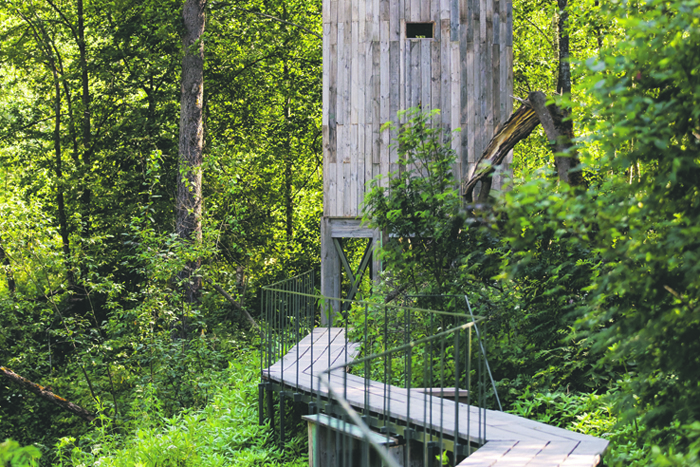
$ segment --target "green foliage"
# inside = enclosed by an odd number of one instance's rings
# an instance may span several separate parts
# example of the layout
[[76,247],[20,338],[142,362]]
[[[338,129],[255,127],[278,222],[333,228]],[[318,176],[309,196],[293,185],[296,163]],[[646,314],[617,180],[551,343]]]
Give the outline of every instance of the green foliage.
[[243,350],[229,367],[211,378],[213,390],[209,403],[203,408],[183,411],[173,416],[166,416],[161,403],[161,398],[152,385],[146,385],[140,397],[133,402],[129,412],[130,423],[118,431],[107,424],[79,440],[72,438],[61,439],[57,445],[58,457],[53,465],[87,466],[91,465],[110,466],[224,466],[228,465],[253,466],[265,465],[276,466],[300,466],[308,464],[305,431],[287,442],[284,450],[277,448],[270,426],[258,426],[257,401],[258,356],[253,352]]
[[650,2],[639,6],[639,11],[621,19],[628,32],[626,39],[590,66],[606,74],[596,76],[594,90],[600,102],[599,119],[592,143],[600,147],[610,171],[627,177],[628,184],[617,178],[614,187],[601,196],[591,193],[588,209],[597,228],[594,241],[603,261],[589,290],[592,310],[580,324],[594,330],[596,348],[607,351],[608,360],[636,363],[636,372],[630,375],[629,387],[620,406],[632,416],[644,415],[645,423],[652,427],[665,427],[678,420],[682,424],[700,419],[700,408],[697,397],[700,379],[695,369],[700,363],[699,331],[700,253],[700,219],[698,181],[700,177],[700,141],[698,137],[700,109],[700,2],[680,0],[671,2]]
[[8,439],[0,444],[0,466],[5,467],[36,467],[38,464],[37,460],[41,457],[41,453],[35,446],[28,446],[22,447],[16,442]]
[[[577,318],[578,337],[587,353],[603,357],[595,368],[588,368],[584,375],[596,384],[619,380],[620,390],[614,394],[614,406],[622,421],[638,426],[639,443],[658,443],[662,452],[670,448],[689,456],[690,437],[683,433],[700,417],[697,394],[700,381],[694,368],[698,367],[698,292],[699,236],[698,185],[700,170],[698,127],[700,40],[697,1],[653,2],[615,6],[608,13],[628,34],[618,45],[602,51],[598,59],[588,61],[591,105],[581,110],[587,112],[586,129],[590,134],[579,145],[592,187],[583,192],[556,185],[546,176],[514,188],[497,208],[503,223],[501,228],[513,249],[501,277],[517,282],[524,277],[531,279],[539,266],[544,273],[546,289],[536,289],[539,302],[551,291],[559,312]],[[556,324],[556,315],[543,322]],[[554,328],[567,332],[561,322]]]
[[432,127],[431,122],[438,112],[423,113],[417,108],[398,115],[407,122],[401,126],[397,139],[399,171],[371,181],[371,190],[364,202],[364,219],[369,225],[386,231],[389,237],[383,246],[381,254],[382,260],[390,267],[396,283],[409,283],[414,291],[424,293],[446,293],[450,288],[457,274],[456,260],[464,250],[468,237],[462,233],[465,218],[452,168],[455,156],[449,145],[449,137],[438,127]]

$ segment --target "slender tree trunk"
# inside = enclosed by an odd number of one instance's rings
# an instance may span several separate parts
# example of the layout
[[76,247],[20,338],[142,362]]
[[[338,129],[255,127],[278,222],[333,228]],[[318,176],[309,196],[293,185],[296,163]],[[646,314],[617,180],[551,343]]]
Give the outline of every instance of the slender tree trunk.
[[[186,0],[183,9],[184,29],[183,41],[184,55],[182,65],[181,106],[179,148],[179,159],[180,173],[177,180],[176,221],[176,232],[181,239],[191,243],[201,242],[202,232],[201,220],[202,208],[202,171],[204,136],[203,119],[203,87],[204,49],[202,39],[205,27],[205,10],[206,0]],[[179,275],[184,284],[185,300],[189,303],[197,302],[201,288],[201,279],[196,276],[201,261],[189,261],[184,270]],[[183,330],[187,325],[183,320]]]
[[[284,108],[286,127],[286,146],[284,149],[285,153],[284,157],[285,161],[285,192],[286,232],[287,242],[291,243],[293,236],[293,165],[291,151],[291,137],[289,132],[290,108],[290,97],[288,96],[286,100],[285,110]],[[292,86],[289,80],[289,70],[286,57],[284,67],[288,86]]]
[[63,182],[62,163],[61,130],[61,91],[59,79],[57,72],[53,63],[51,64],[54,81],[55,99],[55,122],[53,140],[54,138],[55,164],[54,168],[56,179],[56,187],[57,215],[59,223],[59,229],[62,242],[62,248],[65,259],[67,280],[70,286],[74,285],[74,275],[72,269],[71,252],[64,196],[62,182]]
[[[291,111],[290,107],[291,101],[291,90],[292,84],[290,79],[290,75],[288,57],[285,52],[284,59],[284,70],[285,88],[286,94],[284,111],[286,142],[284,159],[285,165],[284,181],[285,197],[285,222],[287,242],[291,244],[293,233],[293,170],[290,129],[290,121]],[[283,1],[282,6],[282,16],[284,21],[288,21],[288,17],[286,5]],[[286,24],[281,25],[282,33],[286,36],[287,31]],[[285,51],[289,42],[285,39],[284,47]]]
[[[561,95],[570,95],[572,90],[570,60],[570,38],[567,30],[569,14],[568,9],[568,0],[557,0],[559,11],[558,31],[559,53],[557,92]],[[555,147],[560,146],[570,150],[574,136],[573,120],[571,118],[571,113],[568,107],[562,108],[555,105],[548,107],[553,118],[554,125],[559,135],[559,141],[555,142]],[[580,171],[571,171],[580,164],[576,151],[571,151],[567,157],[555,157],[555,163],[560,180],[564,181],[574,186],[584,185],[585,181]]]
[[85,33],[83,0],[77,0],[78,28],[78,37],[79,61],[81,76],[82,93],[81,95],[83,115],[82,124],[83,156],[83,178],[82,187],[83,193],[81,199],[84,211],[83,222],[83,235],[88,236],[90,231],[90,215],[91,193],[89,176],[91,167],[92,144],[91,131],[91,115],[90,104],[89,80],[87,64],[87,51],[85,39]]

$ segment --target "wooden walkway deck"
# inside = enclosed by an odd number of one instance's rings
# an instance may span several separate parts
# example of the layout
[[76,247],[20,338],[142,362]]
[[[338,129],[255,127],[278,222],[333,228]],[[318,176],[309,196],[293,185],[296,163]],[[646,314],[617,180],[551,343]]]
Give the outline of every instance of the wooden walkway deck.
[[[350,404],[361,411],[368,404],[371,411],[377,413],[390,413],[392,418],[437,430],[450,437],[455,437],[455,426],[460,439],[467,439],[484,445],[462,462],[459,466],[494,466],[498,467],[535,466],[587,467],[597,465],[608,444],[605,440],[555,427],[498,411],[486,410],[485,422],[485,436],[480,439],[478,426],[479,416],[478,408],[394,386],[386,386],[381,382],[370,381],[367,397],[365,379],[338,370],[332,373],[330,383],[334,390],[344,395]],[[318,387],[318,375],[327,368],[351,361],[358,354],[359,344],[345,342],[345,334],[343,328],[317,328],[287,353],[285,357],[264,371],[263,377],[288,387],[311,394],[327,395],[327,390]]]

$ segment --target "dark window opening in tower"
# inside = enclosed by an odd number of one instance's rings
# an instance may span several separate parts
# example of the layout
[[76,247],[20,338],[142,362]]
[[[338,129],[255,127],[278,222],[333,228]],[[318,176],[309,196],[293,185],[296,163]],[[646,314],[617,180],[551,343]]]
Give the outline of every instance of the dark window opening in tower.
[[406,37],[409,39],[432,39],[434,36],[434,22],[427,22],[425,23],[406,23]]

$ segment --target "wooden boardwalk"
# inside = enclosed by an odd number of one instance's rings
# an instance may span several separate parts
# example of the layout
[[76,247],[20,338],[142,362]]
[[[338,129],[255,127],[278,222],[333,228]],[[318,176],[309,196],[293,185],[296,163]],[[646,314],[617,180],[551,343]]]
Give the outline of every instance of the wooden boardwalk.
[[[479,408],[432,396],[413,390],[404,389],[374,381],[367,382],[362,378],[337,370],[330,375],[330,384],[333,390],[343,395],[352,406],[361,411],[367,407],[370,411],[378,414],[387,413],[394,419],[441,432],[447,436],[470,440],[483,446],[462,462],[459,466],[485,466],[508,467],[520,466],[573,467],[596,466],[609,441],[540,423],[510,414],[491,410],[480,410],[483,418],[485,413],[485,434],[479,432]],[[287,387],[310,394],[328,395],[325,387],[319,388],[318,375],[326,369],[352,360],[359,352],[359,344],[345,342],[344,328],[317,328],[287,353],[285,357],[264,371],[262,377]]]

